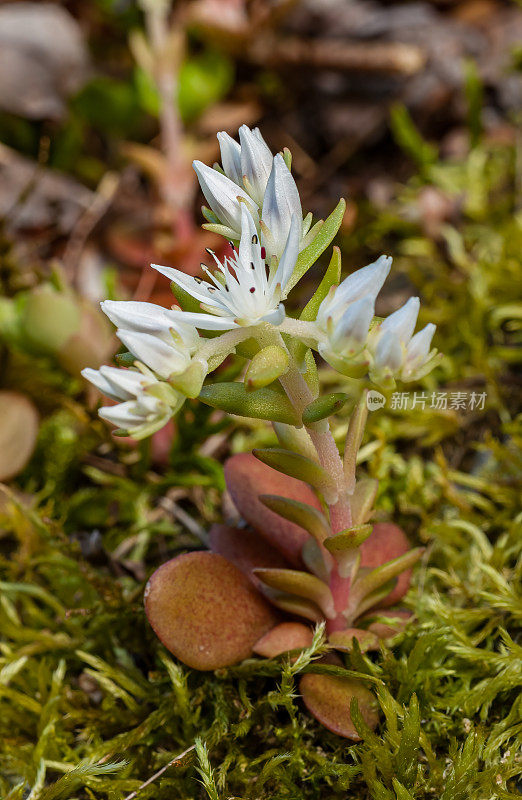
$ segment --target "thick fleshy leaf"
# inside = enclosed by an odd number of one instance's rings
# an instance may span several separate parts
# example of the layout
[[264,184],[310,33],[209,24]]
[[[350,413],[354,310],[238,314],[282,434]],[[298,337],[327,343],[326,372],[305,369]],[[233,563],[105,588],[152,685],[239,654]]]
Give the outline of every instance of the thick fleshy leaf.
[[336,207],[326,220],[313,240],[299,255],[294,271],[287,287],[287,292],[296,285],[301,278],[317,260],[331,242],[337,233],[341,225],[346,208],[346,203],[344,199],[341,199]]
[[297,426],[301,425],[301,421],[288,399],[283,395],[273,389],[266,387],[249,392],[243,383],[233,381],[208,384],[203,387],[199,396],[200,400],[210,406],[235,415],[269,420]]
[[328,417],[339,411],[345,404],[350,397],[345,393],[333,393],[319,397],[307,406],[303,412],[302,416],[303,424],[308,426],[312,424]]
[[352,679],[321,674],[307,673],[300,680],[300,691],[306,707],[317,720],[328,729],[338,735],[356,741],[361,740],[351,719],[350,706],[352,699],[356,698],[362,716],[369,728],[374,729],[378,723],[377,704],[371,692],[359,681]]
[[165,563],[151,576],[145,591],[145,608],[150,623],[158,637],[169,651],[190,667],[201,670],[212,670],[236,663],[251,655],[253,644],[279,621],[271,607],[240,570],[220,555],[206,552],[196,552],[182,555]]
[[286,652],[300,648],[303,649],[312,645],[313,635],[311,628],[299,622],[283,622],[276,626],[266,634],[257,642],[253,645],[253,651],[257,654],[266,658],[272,658]]
[[248,367],[245,376],[245,384],[248,389],[257,389],[265,387],[276,380],[287,371],[289,363],[289,356],[287,351],[278,345],[271,345],[264,348],[255,354]]
[[[371,535],[361,546],[361,567],[377,567],[404,554],[410,549],[410,545],[403,531],[393,523],[386,522],[375,524]],[[411,569],[407,569],[398,576],[396,585],[380,606],[385,607],[394,605],[405,595],[409,588],[411,579]]]
[[307,321],[313,321],[316,319],[318,310],[322,302],[328,294],[333,285],[339,284],[341,276],[341,255],[339,247],[335,246],[333,250],[329,265],[321,281],[314,294],[301,313],[299,319]]
[[32,402],[26,397],[18,392],[6,391],[0,391],[0,480],[4,481],[15,476],[25,467],[33,452],[38,434],[38,413]]
[[255,531],[246,528],[240,529],[221,524],[215,524],[210,528],[209,538],[210,550],[221,555],[234,564],[246,575],[250,578],[256,587],[260,588],[262,582],[253,574],[252,570],[257,567],[285,568],[290,566],[280,552],[271,547],[269,543]]
[[344,652],[351,652],[353,649],[353,639],[357,639],[361,651],[366,652],[370,650],[379,650],[379,638],[376,633],[369,630],[365,630],[356,628],[348,628],[348,629],[331,633],[329,637],[329,642],[337,649]]
[[318,606],[312,601],[302,597],[273,589],[264,586],[263,592],[273,605],[285,612],[292,615],[299,616],[314,622],[322,622],[324,619],[324,615]]
[[424,548],[420,547],[410,550],[402,555],[368,571],[368,568],[360,570],[350,589],[350,601],[362,610],[366,610],[374,605],[369,600],[378,594],[381,603],[380,592],[406,570],[411,568],[421,557],[424,552]]
[[305,503],[320,510],[320,504],[317,497],[307,484],[280,473],[266,465],[249,453],[235,455],[228,459],[225,465],[225,477],[228,489],[234,503],[245,520],[260,533],[262,537],[294,566],[303,567],[301,555],[302,547],[309,537],[302,528],[276,514],[260,502],[259,494],[276,494]]
[[301,527],[305,530],[319,542],[321,542],[330,535],[331,531],[328,521],[322,512],[319,511],[314,507],[301,502],[276,495],[260,495],[259,498],[262,503],[277,514]]
[[375,609],[366,617],[362,619],[369,621],[368,630],[384,640],[391,638],[404,630],[412,618],[414,613],[406,609]]
[[333,597],[327,584],[314,575],[299,570],[268,568],[257,568],[254,573],[262,582],[264,586],[302,598],[312,601],[320,608],[327,617],[334,617],[335,613]]
[[343,461],[347,487],[350,493],[354,491],[356,483],[355,479],[356,463],[357,456],[362,440],[368,414],[366,399],[367,392],[364,392],[362,399],[356,406],[350,418],[346,439],[345,449]]
[[349,577],[356,561],[359,557],[358,547],[368,538],[372,530],[372,525],[357,525],[340,532],[328,538],[324,543],[325,548],[331,553],[337,563],[340,576],[343,578]]
[[354,525],[360,525],[366,523],[371,517],[378,489],[378,481],[374,479],[368,478],[357,481],[351,500],[351,504],[352,518]]
[[[328,472],[316,462],[310,460],[299,454],[279,448],[272,447],[253,450],[253,455],[261,461],[271,467],[286,475],[307,483],[320,491],[326,496],[335,492],[335,487],[332,479]],[[327,502],[333,502],[334,498],[328,497]]]

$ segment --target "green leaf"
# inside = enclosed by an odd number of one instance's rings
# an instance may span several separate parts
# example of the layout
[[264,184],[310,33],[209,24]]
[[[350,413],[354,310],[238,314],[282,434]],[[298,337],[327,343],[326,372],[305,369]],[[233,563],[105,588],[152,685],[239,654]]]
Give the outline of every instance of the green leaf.
[[178,78],[178,105],[181,116],[184,121],[191,121],[198,117],[205,109],[219,100],[229,89],[233,82],[234,74],[233,62],[222,53],[207,50],[184,61],[180,68]]
[[287,287],[287,292],[293,288],[329,245],[337,233],[341,225],[346,207],[346,201],[341,198],[335,209],[325,221],[318,233],[310,244],[300,253],[292,276]]
[[299,319],[306,321],[315,321],[319,307],[328,294],[333,285],[339,284],[341,276],[341,253],[338,246],[334,246],[331,259],[328,267],[320,283],[315,292],[301,313]]
[[380,566],[371,570],[355,580],[351,590],[351,599],[355,600],[362,600],[372,593],[381,588],[384,584],[400,575],[401,573],[410,568],[419,560],[424,552],[425,548],[419,547],[411,550],[399,557],[391,560]]
[[435,146],[425,141],[412,119],[410,113],[404,105],[397,104],[392,107],[390,114],[390,121],[392,132],[397,143],[412,159],[423,172],[432,165],[437,160],[438,152]]
[[339,555],[358,548],[370,535],[372,531],[372,525],[358,525],[346,529],[328,538],[324,543],[325,547],[335,556]]
[[263,588],[263,592],[273,605],[282,610],[290,614],[300,616],[315,622],[321,622],[325,619],[320,609],[314,602],[301,597],[272,589],[267,586]]
[[312,601],[320,608],[327,617],[335,617],[334,601],[328,585],[314,575],[296,570],[277,568],[255,568],[252,573],[265,585],[272,589]]
[[208,370],[208,363],[198,360],[193,360],[185,371],[181,374],[172,376],[169,380],[170,385],[175,389],[184,395],[189,398],[195,398],[199,396],[202,386]]
[[346,439],[344,457],[344,468],[346,479],[348,492],[353,492],[355,487],[356,459],[362,440],[368,414],[368,410],[366,400],[367,392],[365,391],[361,399],[355,408],[350,419]]
[[235,415],[280,422],[299,427],[301,423],[296,411],[286,397],[273,389],[267,387],[250,392],[247,391],[243,383],[233,381],[204,385],[198,398],[208,405]]
[[288,369],[289,363],[289,353],[279,345],[269,345],[254,355],[247,369],[245,376],[245,386],[249,390],[262,388],[272,383],[285,373]]
[[356,525],[361,525],[366,523],[371,516],[378,490],[378,481],[375,479],[368,478],[357,481],[351,499],[351,505],[352,519]]
[[115,358],[119,365],[123,367],[129,367],[133,366],[136,361],[136,357],[132,353],[128,352],[124,352],[116,355]]
[[306,457],[313,462],[318,460],[317,453],[307,431],[303,428],[297,428],[279,423],[274,423],[274,430],[279,442],[283,449],[297,452]]
[[187,292],[176,284],[177,283],[171,282],[171,289],[182,310],[193,313],[201,313],[200,302]]
[[319,510],[305,503],[276,495],[259,495],[259,500],[267,507],[282,517],[300,526],[314,537],[317,541],[322,542],[331,532],[330,527],[326,518]]
[[331,495],[336,496],[335,488],[331,477],[320,465],[299,454],[279,448],[253,449],[253,455],[267,465],[283,473],[309,484],[328,496],[327,502],[331,502]]
[[308,426],[314,423],[326,418],[339,411],[345,404],[349,397],[347,393],[333,393],[318,398],[308,405],[303,412],[302,418],[303,424]]

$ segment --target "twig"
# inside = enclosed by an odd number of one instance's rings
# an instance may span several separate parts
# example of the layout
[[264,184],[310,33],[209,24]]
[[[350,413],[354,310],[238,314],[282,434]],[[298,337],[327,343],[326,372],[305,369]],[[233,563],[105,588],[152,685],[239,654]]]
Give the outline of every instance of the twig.
[[119,185],[119,178],[114,172],[107,172],[102,178],[97,188],[92,202],[79,218],[67,244],[63,257],[64,270],[74,269],[77,264],[88,237],[100,219],[105,214],[113,199]]
[[124,798],[124,800],[134,800],[142,790],[150,785],[169,769],[172,766],[183,759],[183,758],[196,748],[194,744],[173,759],[154,774],[137,789]]
[[159,502],[160,507],[171,514],[192,533],[206,546],[208,546],[208,537],[206,532],[203,527],[186,512],[181,508],[169,497],[163,497]]
[[316,68],[340,71],[362,71],[376,73],[394,73],[409,75],[419,72],[426,62],[426,55],[418,46],[399,42],[383,42],[373,43],[349,42],[332,39],[313,40],[294,37],[287,37],[277,41],[268,37],[260,40],[258,46],[252,48],[249,55],[252,60],[266,64],[291,65],[301,66],[308,65]]

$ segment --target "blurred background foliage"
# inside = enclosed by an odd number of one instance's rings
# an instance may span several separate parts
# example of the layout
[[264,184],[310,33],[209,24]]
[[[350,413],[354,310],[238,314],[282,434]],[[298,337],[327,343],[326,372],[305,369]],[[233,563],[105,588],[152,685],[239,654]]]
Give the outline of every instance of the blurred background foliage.
[[[395,800],[516,798],[520,791],[522,730],[521,365],[522,353],[521,11],[503,0],[434,2],[206,0],[172,4],[151,0],[99,0],[69,3],[3,3],[0,11],[0,480],[0,793],[4,798],[90,798],[120,800],[139,790],[139,798],[361,798]],[[159,645],[144,619],[141,600],[145,579],[158,564],[182,551],[202,547],[209,524],[228,514],[221,464],[228,454],[274,441],[266,423],[228,417],[190,400],[174,423],[143,444],[114,438],[96,415],[97,400],[78,377],[81,367],[110,361],[118,347],[96,305],[103,296],[172,303],[169,287],[146,268],[152,259],[197,272],[205,246],[220,244],[200,230],[199,198],[189,165],[194,156],[210,162],[218,157],[214,132],[258,124],[274,151],[288,144],[305,206],[321,218],[343,194],[349,202],[339,239],[345,274],[385,252],[394,256],[393,278],[376,311],[386,315],[413,293],[421,295],[423,320],[437,322],[436,344],[446,358],[412,393],[486,393],[484,407],[395,409],[391,402],[370,417],[359,469],[380,481],[376,518],[392,519],[428,548],[408,601],[417,619],[390,649],[373,656],[347,655],[346,666],[367,675],[382,708],[382,723],[376,734],[361,728],[362,743],[348,745],[310,720],[295,693],[295,669],[287,660],[253,661],[210,675],[183,669]],[[356,393],[360,387],[321,367],[323,386]],[[326,260],[295,290],[295,309],[307,300]],[[243,361],[235,357],[219,371],[224,381],[241,374]],[[320,637],[297,669],[313,670]],[[342,442],[348,421],[341,411],[333,425]],[[171,763],[151,784],[144,782]]]

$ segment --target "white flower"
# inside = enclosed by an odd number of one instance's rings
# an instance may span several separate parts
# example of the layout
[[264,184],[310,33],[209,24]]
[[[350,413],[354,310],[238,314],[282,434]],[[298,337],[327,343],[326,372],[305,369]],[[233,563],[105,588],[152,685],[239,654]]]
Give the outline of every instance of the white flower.
[[383,385],[392,385],[396,377],[406,382],[416,380],[427,374],[439,361],[436,349],[430,352],[430,347],[436,326],[430,323],[413,337],[421,302],[418,297],[412,297],[397,311],[384,320],[372,333],[369,349],[372,357],[370,376],[376,383]]
[[99,408],[99,416],[117,426],[120,431],[137,439],[146,437],[163,427],[183,403],[184,397],[173,390],[168,384],[158,381],[153,374],[148,371],[103,366],[98,370],[87,368],[82,371],[82,375],[100,391],[112,399],[123,401],[116,405]]
[[244,124],[239,130],[240,143],[238,143],[224,131],[217,134],[221,152],[222,167],[225,175],[241,188],[246,190],[248,194],[255,202],[257,206],[261,206],[272,167],[273,155],[257,127],[251,130]]
[[[246,204],[253,216],[257,231],[261,236],[261,245],[265,247],[269,264],[273,255],[278,260],[285,248],[293,216],[297,216],[301,225],[299,250],[303,249],[313,237],[307,236],[311,223],[311,214],[303,221],[301,202],[296,184],[281,153],[273,157],[258,128],[251,130],[244,124],[239,131],[240,142],[235,141],[229,134],[223,131],[217,134],[220,146],[223,174],[217,169],[210,168],[199,161],[194,161],[194,168],[198,176],[203,193],[214,215],[209,227],[234,240],[239,239],[241,228],[241,205]],[[217,228],[212,227],[217,220],[219,224]]]
[[267,322],[278,325],[284,320],[285,312],[281,300],[285,298],[285,290],[294,268],[298,253],[299,244],[300,222],[295,216],[290,227],[285,248],[277,267],[267,270],[254,220],[244,204],[242,210],[241,236],[238,250],[230,257],[225,257],[223,264],[214,256],[218,270],[214,274],[205,266],[205,271],[212,283],[191,277],[176,269],[154,265],[153,267],[170,279],[200,302],[202,307],[208,314],[183,313],[183,318],[188,323],[205,330],[224,330]]
[[162,377],[166,378],[183,373],[190,365],[192,356],[200,342],[199,336],[193,324],[188,324],[183,318],[183,312],[164,308],[151,303],[130,301],[105,301],[101,304],[103,310],[114,324],[118,326],[117,335],[130,352],[140,361]]
[[[323,337],[319,342],[318,350],[325,360],[340,371],[344,371],[354,363],[354,359],[362,353],[368,337],[370,324],[374,315],[375,300],[389,272],[391,265],[391,258],[382,255],[377,261],[351,274],[338,286],[332,287],[326,298],[322,301],[317,314],[316,325]],[[366,361],[364,356],[361,363]]]
[[[300,250],[303,246],[302,238],[306,232],[302,217],[302,208],[298,190],[294,179],[281,154],[277,154],[274,158],[271,172],[267,184],[262,206],[261,225],[263,236],[263,243],[267,250],[268,259],[273,255],[280,257],[286,244],[292,218],[297,217],[301,223]],[[307,220],[309,226],[311,218]]]

